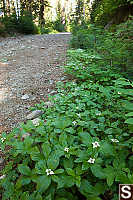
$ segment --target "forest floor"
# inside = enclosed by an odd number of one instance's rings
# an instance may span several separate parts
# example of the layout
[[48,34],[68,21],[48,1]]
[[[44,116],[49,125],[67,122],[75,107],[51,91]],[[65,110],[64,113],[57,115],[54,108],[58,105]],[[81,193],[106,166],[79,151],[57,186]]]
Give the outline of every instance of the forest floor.
[[30,111],[29,112],[29,107],[33,106],[37,103],[40,103],[40,100],[46,101],[48,97],[48,94],[52,94],[56,93],[55,86],[57,81],[65,81],[66,78],[63,72],[59,66],[63,65],[66,61],[66,53],[71,35],[72,34],[66,33],[62,33],[60,34],[40,35],[20,36],[13,38],[0,39],[0,134],[4,131],[9,132],[14,127],[21,122],[25,120]]

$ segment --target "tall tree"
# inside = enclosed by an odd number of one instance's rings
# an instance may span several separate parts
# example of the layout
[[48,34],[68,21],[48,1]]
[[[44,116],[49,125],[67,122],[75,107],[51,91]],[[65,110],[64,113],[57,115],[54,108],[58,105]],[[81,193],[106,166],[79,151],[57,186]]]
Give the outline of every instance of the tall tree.
[[2,10],[4,14],[5,17],[6,14],[6,5],[5,0],[2,0]]
[[75,14],[75,22],[78,24],[79,23],[85,18],[84,13],[84,0],[77,0],[77,2]]

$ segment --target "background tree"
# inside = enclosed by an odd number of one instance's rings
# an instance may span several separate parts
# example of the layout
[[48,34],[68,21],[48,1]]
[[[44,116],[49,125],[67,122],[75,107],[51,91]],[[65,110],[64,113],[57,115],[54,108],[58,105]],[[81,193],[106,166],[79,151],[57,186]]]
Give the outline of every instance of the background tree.
[[110,0],[94,0],[92,5],[91,14],[91,21],[92,23],[101,24],[105,26],[106,25],[109,23],[112,24],[118,24],[122,22],[126,21],[129,15],[133,15],[133,9],[132,0]]

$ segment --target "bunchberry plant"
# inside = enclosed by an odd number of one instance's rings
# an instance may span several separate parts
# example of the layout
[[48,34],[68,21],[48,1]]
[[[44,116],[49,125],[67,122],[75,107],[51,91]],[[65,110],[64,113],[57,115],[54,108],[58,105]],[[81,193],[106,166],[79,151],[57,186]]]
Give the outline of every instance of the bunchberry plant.
[[47,107],[43,101],[31,110],[38,109],[42,110],[44,114],[42,115],[38,125],[36,127],[30,120],[25,124],[21,122],[20,127],[13,129],[10,134],[3,133],[0,138],[1,150],[4,151],[6,146],[10,147],[6,153],[6,165],[2,173],[2,177],[0,180],[0,191],[2,195],[2,200],[66,200],[70,199],[77,200],[83,199],[90,200],[105,200],[107,199],[118,200],[118,184],[133,183],[133,140],[132,136],[133,128],[133,83],[125,78],[107,62],[104,63],[103,55],[99,52],[90,50],[77,49],[68,51],[68,63],[65,67],[65,72],[76,78],[70,82],[64,83],[58,82],[57,87],[58,93],[53,96],[49,96],[49,101],[51,101],[51,106]]

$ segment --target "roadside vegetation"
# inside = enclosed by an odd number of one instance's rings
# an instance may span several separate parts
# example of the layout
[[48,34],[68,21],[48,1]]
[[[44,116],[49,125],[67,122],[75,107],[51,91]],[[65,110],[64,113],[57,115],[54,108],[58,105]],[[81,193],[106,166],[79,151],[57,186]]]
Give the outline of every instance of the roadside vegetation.
[[13,129],[10,134],[3,133],[1,136],[1,148],[4,152],[7,146],[10,147],[6,152],[6,165],[2,173],[3,177],[0,181],[1,186],[0,190],[3,195],[2,200],[14,199],[17,200],[66,200],[70,199],[77,200],[118,200],[119,184],[129,184],[133,183],[133,139],[132,135],[133,129],[133,72],[132,65],[133,57],[132,52],[133,48],[132,33],[133,27],[131,15],[126,22],[114,26],[107,30],[102,25],[84,22],[82,23],[75,21],[71,24],[71,28],[73,35],[67,55],[67,63],[64,67],[65,73],[73,77],[71,81],[65,83],[61,82],[57,82],[57,94],[48,98],[51,103],[47,106],[43,101],[30,109],[43,111],[43,115],[40,117],[41,121],[37,124],[33,124],[30,120],[25,123],[20,124],[20,127]]

